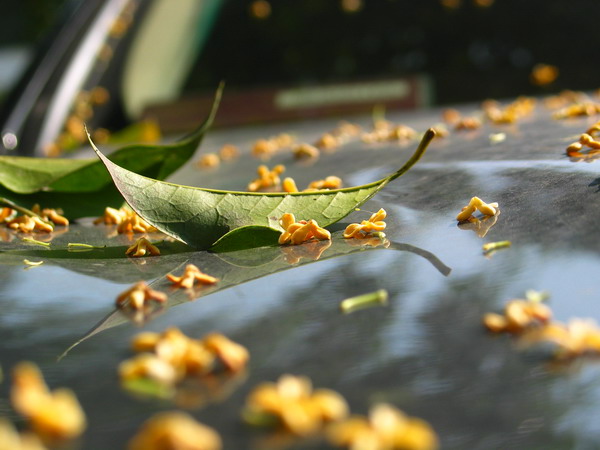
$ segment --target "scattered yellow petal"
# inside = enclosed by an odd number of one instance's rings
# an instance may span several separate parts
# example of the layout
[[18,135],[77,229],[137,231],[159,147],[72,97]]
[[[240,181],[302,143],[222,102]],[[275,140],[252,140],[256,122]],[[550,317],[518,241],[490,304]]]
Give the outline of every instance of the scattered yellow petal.
[[346,420],[331,424],[327,429],[327,437],[332,444],[353,449],[369,449],[436,450],[439,445],[437,435],[428,423],[420,419],[408,416],[389,404],[378,404],[372,407],[368,417],[353,416]]
[[14,210],[8,207],[2,207],[4,208],[0,209],[0,223],[2,223],[12,216],[15,212]]
[[181,412],[163,412],[156,414],[143,424],[142,427],[128,444],[128,450],[218,450],[222,448],[221,438],[215,430],[198,422],[188,414]]
[[293,178],[288,177],[283,180],[282,187],[284,192],[293,193],[299,192],[295,182]]
[[345,418],[348,414],[348,406],[343,397],[336,392],[324,389],[320,389],[313,392],[311,380],[302,376],[282,375],[276,383],[263,383],[255,387],[253,391],[248,395],[243,415],[247,422],[254,424],[280,424],[292,433],[301,436],[311,434],[323,428],[325,424]]
[[331,239],[331,235],[329,231],[319,226],[315,220],[296,222],[293,214],[289,213],[285,213],[280,219],[279,222],[283,230],[278,241],[280,245],[289,243],[293,245],[297,245],[312,239],[323,240],[327,240]]
[[188,264],[184,270],[182,276],[178,277],[171,274],[166,275],[167,279],[173,283],[175,287],[188,289],[193,287],[196,282],[205,285],[211,285],[217,283],[219,279],[204,273],[196,266],[192,264]]
[[559,71],[557,67],[553,65],[545,64],[536,64],[533,68],[530,75],[530,79],[531,83],[538,86],[542,86],[550,84],[556,80],[559,75]]
[[480,119],[476,117],[463,117],[458,120],[454,126],[456,130],[474,130],[480,128],[482,124]]
[[219,333],[212,333],[205,336],[202,341],[205,347],[219,357],[228,369],[233,372],[238,372],[245,367],[250,356],[248,350],[244,347],[234,342],[225,336]]
[[11,400],[14,410],[27,418],[33,430],[38,434],[49,440],[60,440],[74,438],[82,433],[86,425],[85,415],[72,391],[63,388],[53,391],[49,391],[38,368],[32,363],[23,362],[13,368],[13,385],[11,389]]
[[196,163],[197,167],[204,169],[209,168],[213,168],[219,166],[220,162],[220,159],[218,155],[214,153],[208,153],[203,155],[202,155],[198,162]]
[[577,103],[566,107],[554,113],[553,116],[554,119],[561,119],[573,117],[586,116],[591,116],[600,113],[600,103],[596,103],[588,101],[584,101],[586,102]]
[[[218,333],[211,333],[200,339],[191,339],[176,328],[170,328],[161,333],[144,332],[137,335],[132,342],[133,351],[142,352],[133,358],[123,361],[119,367],[119,373],[121,380],[125,383],[140,379],[150,379],[166,386],[173,386],[188,377],[207,375],[224,368],[229,375],[242,373],[246,366],[249,359],[249,354],[247,349],[223,335]],[[222,365],[215,365],[215,361],[220,361]]]
[[225,144],[219,151],[219,156],[222,161],[229,161],[234,159],[238,157],[239,155],[239,149],[235,145],[229,144]]
[[489,313],[484,315],[483,322],[485,326],[489,331],[498,333],[505,332],[515,334],[521,334],[533,327],[541,325],[549,322],[552,316],[552,312],[549,307],[544,304],[539,302],[520,299],[514,299],[507,303],[504,310],[504,315]]
[[294,156],[298,159],[305,158],[315,158],[319,157],[320,153],[318,148],[306,143],[302,143],[294,148],[293,151]]
[[7,226],[12,229],[20,231],[24,233],[30,233],[36,231],[44,232],[48,233],[52,232],[54,228],[51,224],[40,219],[39,217],[26,215],[22,215],[15,218],[9,221]]
[[19,433],[13,425],[7,420],[3,418],[0,418],[0,450],[45,450],[47,449],[37,436],[29,432]]
[[314,190],[335,189],[339,189],[342,185],[342,181],[339,177],[335,176],[329,176],[324,179],[312,181],[309,185],[307,190]]
[[285,170],[285,166],[281,165],[277,165],[271,170],[265,165],[260,165],[257,169],[258,178],[249,183],[247,188],[249,192],[254,192],[266,189],[279,187],[280,182],[280,176]]
[[381,232],[386,229],[386,224],[384,221],[387,215],[386,211],[382,208],[377,212],[372,214],[368,220],[364,220],[360,223],[353,223],[347,226],[344,232],[343,236],[346,240],[352,238],[361,239],[371,237],[371,233],[377,232]]
[[110,207],[106,207],[105,210],[104,215],[98,218],[94,222],[94,224],[98,224],[103,223],[109,225],[114,224],[119,225],[124,219],[126,215],[126,210],[122,208],[118,210]]
[[486,203],[478,197],[472,197],[468,205],[462,208],[461,212],[457,215],[456,219],[460,222],[466,221],[472,218],[473,213],[478,210],[485,216],[495,216],[498,212],[498,203]]
[[42,219],[46,221],[50,221],[56,225],[63,226],[69,226],[69,221],[65,217],[61,215],[63,210],[59,210],[47,208],[42,209],[39,205],[35,204],[32,208],[32,212],[38,214]]
[[133,257],[156,256],[160,255],[160,250],[155,246],[146,238],[142,237],[137,239],[135,243],[126,250],[126,255]]
[[117,296],[116,301],[116,307],[128,307],[135,310],[141,310],[149,301],[153,300],[159,303],[164,303],[167,299],[167,295],[161,292],[152,289],[143,281],[136,283],[131,287]]

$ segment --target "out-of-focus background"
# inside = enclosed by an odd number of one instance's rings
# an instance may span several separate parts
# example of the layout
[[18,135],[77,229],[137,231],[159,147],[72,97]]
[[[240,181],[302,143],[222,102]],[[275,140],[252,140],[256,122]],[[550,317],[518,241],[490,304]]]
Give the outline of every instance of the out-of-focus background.
[[88,123],[101,142],[116,131],[140,120],[152,120],[149,136],[187,131],[201,120],[220,80],[226,80],[227,89],[216,126],[263,123],[329,114],[343,115],[368,111],[377,105],[393,108],[415,108],[512,97],[519,95],[542,95],[567,89],[592,91],[599,86],[600,67],[593,63],[593,50],[598,37],[590,20],[600,9],[598,1],[518,0],[309,0],[175,0],[24,0],[3,5],[0,32],[0,77],[2,140],[6,152],[15,151],[24,154],[59,155],[81,144],[82,122]]

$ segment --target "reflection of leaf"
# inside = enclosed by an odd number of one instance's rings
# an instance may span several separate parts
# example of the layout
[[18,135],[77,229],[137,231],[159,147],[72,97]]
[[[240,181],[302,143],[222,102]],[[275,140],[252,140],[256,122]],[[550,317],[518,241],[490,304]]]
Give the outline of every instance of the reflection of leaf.
[[[36,202],[46,207],[61,207],[69,218],[75,218],[100,214],[106,206],[120,206],[122,200],[101,162],[96,159],[67,159],[0,156],[0,195],[21,205],[30,206]],[[136,172],[159,179],[164,179],[184,164],[194,153],[215,116],[222,90],[220,86],[211,110],[205,122],[187,137],[173,144],[159,145],[130,145],[113,152],[109,157],[114,163]]]
[[[314,219],[322,226],[327,226],[340,220],[374,195],[388,183],[403,174],[418,161],[435,135],[434,130],[428,130],[412,157],[396,172],[378,181],[359,186],[320,192],[272,193],[235,192],[183,186],[162,182],[136,174],[110,161],[90,142],[111,175],[115,184],[127,202],[140,216],[160,230],[196,248],[207,249],[217,241],[220,247],[230,251],[243,245],[249,247],[248,240],[256,234],[256,227],[279,229],[278,220],[285,212],[293,213],[297,219]],[[274,234],[265,230],[261,235],[262,239],[256,245],[275,243]]]
[[[88,226],[81,224],[71,224],[68,229],[57,228],[55,233],[35,235],[36,239],[48,240],[50,244],[48,248],[23,242],[18,233],[12,232],[7,236],[14,237],[13,241],[0,244],[0,263],[5,266],[23,266],[24,259],[45,261],[45,266],[55,266],[78,273],[121,283],[132,283],[144,279],[155,279],[164,275],[169,269],[177,267],[188,259],[192,249],[177,241],[163,240],[165,235],[158,233],[151,234],[147,236],[157,244],[162,253],[161,257],[129,258],[125,256],[125,251],[132,243],[127,235],[117,235],[113,237],[105,236],[116,227],[100,226]],[[88,244],[99,248],[87,248],[69,247],[69,243],[75,242]]]
[[[332,241],[320,242],[309,242],[296,246],[269,247],[249,249],[221,254],[216,254],[205,252],[196,252],[172,272],[179,275],[186,264],[192,263],[220,279],[218,284],[207,286],[203,286],[194,290],[172,290],[172,284],[164,276],[151,284],[152,288],[170,293],[165,307],[170,307],[232,287],[275,273],[312,263],[318,260],[325,260],[361,252],[387,249],[414,253],[428,260],[442,275],[447,276],[451,270],[433,254],[425,250],[408,244],[392,243],[388,246],[373,247],[369,246],[356,246],[341,237],[342,232],[335,232]],[[117,308],[98,323],[83,337],[71,346],[63,355],[81,342],[97,333],[127,322],[127,317]],[[285,249],[292,249],[299,257],[297,264],[290,264],[289,259],[290,253]],[[320,246],[324,244],[331,244],[325,250]]]

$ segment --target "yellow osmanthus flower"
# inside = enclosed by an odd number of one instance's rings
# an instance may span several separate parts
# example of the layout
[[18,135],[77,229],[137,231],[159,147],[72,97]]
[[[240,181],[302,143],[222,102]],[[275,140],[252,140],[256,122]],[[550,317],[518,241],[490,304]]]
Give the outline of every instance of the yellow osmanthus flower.
[[234,159],[238,157],[240,153],[240,152],[237,146],[230,144],[225,144],[219,151],[219,156],[222,161],[229,161]]
[[68,226],[69,222],[67,218],[62,215],[62,210],[60,210],[49,208],[45,208],[43,209],[37,204],[32,207],[31,211],[41,216],[45,221],[50,221],[56,225],[63,226]]
[[371,409],[368,417],[352,416],[347,420],[332,424],[327,428],[327,436],[330,442],[338,446],[342,446],[353,449],[388,450],[394,449],[407,450],[434,450],[438,448],[438,438],[432,427],[426,422],[421,419],[408,416],[389,404],[377,404]]
[[458,121],[454,126],[455,130],[474,130],[480,128],[482,124],[481,120],[477,117],[461,117]]
[[315,147],[320,148],[325,150],[329,150],[334,149],[341,145],[342,141],[339,137],[335,136],[331,133],[325,133],[319,137],[319,138],[315,143]]
[[47,449],[36,435],[30,432],[19,433],[13,425],[7,420],[2,418],[0,421],[0,449],[3,450],[48,450]]
[[531,114],[535,108],[536,103],[535,99],[521,96],[514,101],[503,108],[496,102],[488,102],[484,107],[484,111],[488,119],[495,124],[504,124],[513,123],[522,118]]
[[222,446],[221,438],[217,432],[211,428],[198,422],[188,414],[174,411],[157,413],[144,423],[141,428],[128,444],[127,450],[220,450]]
[[151,289],[144,281],[140,281],[128,289],[117,296],[116,301],[116,306],[121,307],[128,306],[135,310],[141,310],[149,302],[153,300],[159,303],[164,303],[167,299],[167,295],[161,292]]
[[294,193],[298,192],[298,189],[294,179],[290,177],[286,177],[283,181],[282,186],[283,191],[286,192],[290,193]]
[[126,255],[133,257],[156,256],[160,255],[160,250],[147,239],[143,237],[137,239],[135,243],[129,247],[126,251]]
[[354,238],[362,239],[368,237],[373,232],[380,232],[386,229],[386,224],[384,221],[387,215],[386,211],[382,208],[377,212],[372,214],[368,220],[364,220],[360,223],[353,223],[347,226],[344,232],[343,236],[345,239]]
[[[302,192],[310,192],[322,190],[338,189],[342,186],[342,181],[339,177],[333,176],[328,176],[327,178],[320,180],[316,180],[311,182],[307,188]],[[288,177],[283,180],[282,186],[283,192],[294,193],[299,192],[296,184],[293,178]]]
[[14,210],[12,208],[6,207],[2,207],[4,208],[0,209],[0,223],[2,223],[5,221],[14,214]]
[[361,140],[366,143],[377,143],[389,141],[404,141],[413,139],[417,136],[417,132],[412,128],[403,124],[395,125],[385,120],[379,120],[375,122],[373,130],[371,132],[363,133]]
[[582,102],[573,104],[561,109],[553,114],[553,119],[563,119],[572,117],[587,116],[591,116],[600,113],[600,103],[598,103],[587,101]]
[[94,224],[99,224],[103,223],[107,225],[117,225],[117,231],[119,234],[130,233],[139,233],[154,232],[158,230],[155,227],[149,224],[132,210],[125,208],[115,209],[107,206],[105,209],[104,215],[94,220]]
[[539,86],[547,85],[552,83],[558,78],[559,74],[559,70],[556,66],[547,64],[536,64],[533,68],[530,75],[530,80],[532,84]]
[[483,316],[483,323],[489,331],[498,333],[505,332],[513,334],[520,334],[532,327],[547,323],[552,318],[552,310],[546,305],[539,302],[520,299],[515,299],[508,302],[504,310],[504,314],[488,313]]
[[344,121],[341,121],[335,129],[331,131],[331,135],[343,138],[347,138],[356,137],[360,135],[361,129],[360,125]]
[[318,148],[307,143],[301,143],[293,149],[293,153],[295,158],[300,159],[305,158],[312,159],[320,157],[320,152]]
[[600,152],[600,141],[594,138],[600,130],[600,121],[590,127],[587,131],[581,135],[578,141],[571,144],[567,147],[566,152],[567,156],[577,158],[589,158],[597,156]]
[[201,158],[197,161],[196,166],[203,169],[216,167],[220,165],[220,160],[219,156],[215,153],[208,153],[201,156]]
[[60,440],[73,438],[81,434],[87,425],[85,415],[73,392],[65,388],[49,391],[37,366],[32,363],[25,362],[17,365],[13,370],[13,384],[11,390],[11,400],[14,410],[27,418],[33,430],[39,435],[49,440]]
[[117,227],[117,232],[121,234],[126,233],[145,233],[156,232],[157,230],[154,226],[150,225],[133,211],[128,210],[124,210],[124,216],[122,220]]
[[193,287],[196,282],[199,282],[200,284],[209,285],[217,283],[220,279],[204,273],[196,266],[192,264],[188,264],[184,270],[183,276],[175,276],[171,274],[167,274],[167,279],[173,283],[178,288],[184,288],[188,289]]
[[361,131],[361,126],[347,122],[341,122],[336,128],[321,135],[315,143],[315,146],[324,150],[332,150],[337,148],[352,139],[360,135]]
[[126,215],[126,211],[124,208],[118,209],[113,208],[109,207],[106,207],[103,215],[92,222],[97,225],[103,223],[107,225],[118,225],[122,222]]
[[291,433],[302,436],[314,433],[322,429],[325,424],[343,419],[348,416],[348,407],[344,398],[336,392],[328,389],[318,389],[313,391],[312,384],[309,378],[300,376],[282,375],[276,383],[268,382],[256,386],[247,398],[243,416],[246,421],[252,424],[260,425],[272,422],[274,418]]
[[477,209],[485,216],[495,216],[498,212],[498,203],[486,203],[478,197],[472,197],[468,205],[462,208],[460,213],[457,215],[456,219],[460,222],[468,221],[469,220],[474,219],[473,214]]
[[600,354],[600,329],[595,321],[591,319],[582,319],[576,318],[570,320],[566,325],[559,322],[551,322],[542,327],[536,328],[529,331],[522,336],[520,343],[523,345],[532,345],[549,342],[555,344],[557,348],[554,354],[555,359],[560,360],[568,360],[588,354],[592,354],[596,355]]
[[290,213],[286,213],[280,218],[279,222],[284,231],[282,233],[278,240],[279,244],[288,244],[297,245],[314,238],[318,240],[327,240],[331,239],[331,235],[329,231],[321,227],[319,227],[316,221],[312,219],[308,221],[303,220],[296,222],[295,216]]
[[339,177],[335,176],[329,176],[324,179],[312,181],[308,186],[308,187],[305,191],[323,190],[338,189],[342,187],[342,181]]
[[557,109],[565,106],[571,103],[579,103],[583,102],[587,100],[587,95],[582,92],[568,90],[564,90],[557,95],[549,96],[544,99],[544,106],[549,109]]
[[258,139],[254,144],[251,151],[252,155],[263,159],[267,159],[271,157],[278,149],[276,142],[271,140],[263,139]]
[[26,215],[22,215],[15,218],[9,221],[7,226],[12,229],[20,231],[24,233],[28,233],[32,232],[37,231],[48,233],[52,232],[54,230],[53,225],[40,219],[39,217]]
[[141,378],[148,378],[167,385],[173,385],[187,377],[207,374],[217,368],[215,362],[219,361],[229,374],[241,373],[245,368],[250,356],[246,348],[219,333],[212,333],[207,335],[202,339],[192,339],[185,335],[177,328],[169,328],[162,333],[144,332],[137,335],[132,342],[133,350],[140,353],[134,358],[125,361],[118,367],[121,380],[125,382]]
[[280,176],[285,170],[285,165],[277,165],[271,170],[265,165],[260,165],[257,169],[258,178],[249,183],[247,189],[251,192],[256,192],[260,190],[277,187],[280,183]]
[[241,345],[234,342],[222,334],[218,333],[211,333],[203,337],[202,342],[207,349],[222,361],[226,368],[232,372],[238,372],[245,368],[250,355],[247,349]]
[[288,148],[295,142],[295,138],[291,135],[286,133],[281,134],[267,139],[260,139],[255,142],[252,148],[251,152],[253,156],[263,159],[268,159],[275,153],[284,148]]
[[455,125],[460,119],[462,115],[461,114],[458,110],[451,108],[447,108],[449,109],[445,109],[442,113],[442,120],[446,123],[450,125]]

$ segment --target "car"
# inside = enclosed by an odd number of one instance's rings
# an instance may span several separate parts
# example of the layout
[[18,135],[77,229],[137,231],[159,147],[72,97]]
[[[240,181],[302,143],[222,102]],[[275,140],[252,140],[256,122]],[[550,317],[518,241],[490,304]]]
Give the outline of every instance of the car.
[[[595,332],[599,314],[595,304],[600,285],[592,274],[600,263],[596,233],[599,197],[594,150],[571,152],[566,149],[599,120],[597,114],[567,117],[552,105],[570,103],[572,93],[560,97],[541,95],[534,100],[505,99],[492,106],[501,112],[524,102],[528,105],[513,123],[497,123],[479,102],[452,104],[454,119],[479,117],[483,123],[470,129],[443,122],[450,116],[446,105],[420,109],[379,109],[282,121],[271,118],[259,123],[216,127],[208,132],[197,152],[168,182],[223,191],[244,191],[260,165],[282,165],[301,190],[314,180],[338,175],[346,187],[368,184],[395,172],[412,156],[426,130],[433,127],[439,131],[419,161],[406,174],[390,182],[365,203],[329,228],[331,241],[313,241],[298,245],[276,245],[223,252],[198,251],[162,233],[147,233],[163,254],[129,259],[124,252],[139,236],[116,233],[116,225],[95,224],[90,216],[50,233],[24,234],[0,227],[2,322],[0,330],[2,368],[7,375],[23,359],[38,364],[50,388],[67,387],[74,391],[87,417],[87,430],[71,444],[76,448],[97,449],[125,447],[150,417],[167,410],[183,411],[219,433],[224,448],[333,448],[324,431],[306,435],[248,425],[248,399],[256,387],[288,374],[308,377],[315,389],[330,389],[344,397],[352,414],[367,415],[374,405],[389,404],[431,425],[442,449],[596,448],[597,387],[593,345],[581,354],[556,339],[523,339],[518,332],[494,333],[484,327],[486,313],[502,314],[510,301],[544,302],[553,317],[536,318],[528,331],[561,330],[571,321],[574,330]],[[175,327],[195,340],[217,331],[247,349],[250,357],[244,370],[193,377],[175,386],[152,383],[123,383],[119,375],[120,364],[134,356],[130,341],[141,332],[162,333]],[[415,134],[399,139],[362,140],[360,134],[313,158],[296,158],[289,147],[262,159],[251,152],[256,141],[284,134],[311,145],[346,120],[370,134],[382,120],[412,128]],[[139,312],[115,307],[115,298],[141,280],[170,298]],[[366,239],[344,239],[345,226],[367,220],[382,208],[387,212],[385,234]],[[180,277],[189,263],[220,280],[218,284],[176,290],[166,275]],[[204,154],[217,154],[226,144],[239,149],[239,156],[212,167],[197,165]],[[488,204],[497,203],[493,216],[473,211],[472,220],[460,221],[456,218],[475,196]],[[340,306],[344,300],[366,295],[366,308],[347,311]],[[595,105],[593,90],[576,97]],[[2,398],[8,402],[11,379],[5,380]],[[484,251],[483,245],[501,242],[496,251]],[[199,106],[199,116],[206,117],[210,108]],[[108,145],[98,144],[99,151],[109,153]]]

